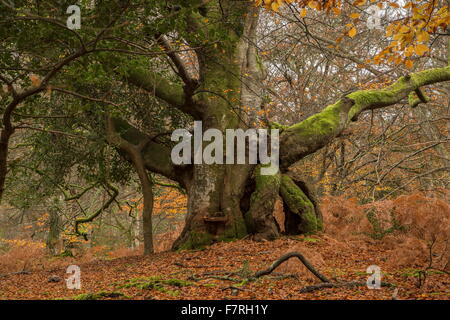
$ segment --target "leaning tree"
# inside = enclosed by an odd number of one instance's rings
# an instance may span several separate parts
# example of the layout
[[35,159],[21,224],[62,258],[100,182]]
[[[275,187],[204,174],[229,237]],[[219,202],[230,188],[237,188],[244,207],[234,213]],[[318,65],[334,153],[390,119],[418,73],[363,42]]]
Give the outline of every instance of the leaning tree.
[[[171,161],[171,150],[173,146],[167,138],[167,131],[135,125],[135,117],[119,110],[104,112],[104,122],[97,124],[105,130],[105,140],[116,147],[123,156],[135,166],[148,197],[147,205],[152,206],[151,185],[144,170],[159,174],[179,183],[186,191],[188,198],[188,210],[185,227],[173,248],[194,248],[217,241],[241,238],[251,233],[255,239],[274,239],[280,235],[280,227],[273,216],[275,201],[281,196],[285,211],[285,232],[291,234],[314,232],[322,229],[322,219],[312,186],[297,176],[290,175],[288,170],[294,163],[319,150],[343,132],[364,111],[387,107],[408,100],[412,106],[429,101],[420,88],[436,83],[450,80],[450,66],[406,74],[386,88],[354,91],[342,96],[319,112],[298,123],[282,126],[259,118],[260,110],[264,109],[266,101],[262,86],[268,67],[259,55],[256,43],[260,5],[276,12],[282,4],[291,5],[303,18],[306,6],[326,15],[328,10],[340,14],[341,1],[290,1],[198,0],[193,1],[155,1],[134,3],[119,0],[116,13],[106,25],[95,20],[95,7],[87,21],[88,27],[73,32],[71,44],[81,41],[80,53],[71,60],[85,59],[83,66],[75,66],[69,76],[63,74],[57,76],[55,82],[64,83],[75,91],[89,90],[73,84],[76,80],[76,70],[88,71],[92,77],[100,68],[102,76],[153,95],[158,102],[191,120],[202,121],[203,130],[213,128],[225,133],[225,129],[274,128],[280,129],[280,171],[274,175],[260,175],[261,164],[208,164],[176,165]],[[429,38],[419,30],[422,20],[429,25],[431,32],[445,32],[448,20],[447,12],[440,3],[435,7],[441,11],[428,11],[424,7],[410,18],[403,18],[412,26],[408,30],[392,27],[396,44],[386,49],[385,56],[407,49],[418,39],[423,42]],[[89,42],[82,42],[84,38],[92,35],[97,23],[105,28]],[[163,66],[150,62],[160,58],[163,53],[169,62]],[[412,48],[419,56],[427,50],[422,43]],[[358,30],[350,24],[347,36],[354,37]],[[78,94],[78,98],[97,101],[82,94]],[[361,6],[367,1],[355,1]],[[44,91],[49,82],[39,88]],[[61,88],[58,93],[69,93]],[[384,57],[377,55],[378,62]],[[99,103],[108,103],[97,98]]]

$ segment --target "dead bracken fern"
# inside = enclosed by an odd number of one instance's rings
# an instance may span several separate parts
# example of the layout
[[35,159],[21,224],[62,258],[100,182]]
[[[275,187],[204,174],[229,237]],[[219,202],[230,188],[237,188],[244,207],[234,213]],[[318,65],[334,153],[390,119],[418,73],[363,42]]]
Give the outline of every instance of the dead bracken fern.
[[327,234],[339,240],[355,239],[365,237],[377,240],[377,244],[391,251],[392,262],[399,267],[416,265],[448,271],[449,265],[450,213],[450,206],[447,200],[415,193],[410,195],[404,195],[392,200],[386,200],[360,205],[353,199],[346,199],[342,197],[328,197],[323,200],[322,207]]

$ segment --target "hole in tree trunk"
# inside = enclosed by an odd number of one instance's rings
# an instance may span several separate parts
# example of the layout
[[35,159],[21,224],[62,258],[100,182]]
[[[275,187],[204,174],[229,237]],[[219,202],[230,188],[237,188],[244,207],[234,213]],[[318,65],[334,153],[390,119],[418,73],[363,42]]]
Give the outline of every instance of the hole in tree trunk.
[[224,216],[222,212],[216,212],[214,215],[210,216],[205,216],[203,219],[206,225],[206,226],[208,233],[216,237],[221,234],[222,234],[225,228],[225,225],[228,220],[228,218]]

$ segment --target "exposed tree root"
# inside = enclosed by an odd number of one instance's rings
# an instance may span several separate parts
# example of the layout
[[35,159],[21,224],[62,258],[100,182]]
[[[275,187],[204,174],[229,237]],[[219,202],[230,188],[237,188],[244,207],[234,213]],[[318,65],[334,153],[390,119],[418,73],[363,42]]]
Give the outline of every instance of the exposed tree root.
[[[258,272],[253,276],[256,278],[272,273],[277,267],[289,259],[293,257],[297,257],[305,266],[308,270],[312,272],[316,277],[322,281],[322,283],[314,285],[308,286],[300,290],[300,293],[306,293],[327,288],[352,287],[367,286],[366,282],[351,281],[349,282],[332,282],[327,278],[315,269],[311,264],[301,253],[297,252],[291,252],[282,256],[278,259],[267,269]],[[381,284],[382,287],[389,287],[393,286],[391,283],[383,282]]]
[[284,262],[293,257],[297,257],[305,266],[308,270],[312,272],[315,276],[323,282],[328,283],[330,283],[330,280],[323,275],[314,268],[311,264],[301,253],[297,252],[291,252],[282,256],[278,259],[267,269],[261,271],[255,272],[257,273],[253,276],[256,278],[269,274],[272,272],[280,265]]

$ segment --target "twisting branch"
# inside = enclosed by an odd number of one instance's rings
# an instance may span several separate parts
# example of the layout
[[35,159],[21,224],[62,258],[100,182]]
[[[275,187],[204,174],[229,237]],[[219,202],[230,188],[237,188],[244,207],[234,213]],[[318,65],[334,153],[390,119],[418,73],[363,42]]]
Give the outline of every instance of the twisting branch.
[[154,252],[153,243],[153,233],[152,220],[153,204],[154,200],[152,187],[153,187],[152,181],[149,177],[147,170],[145,166],[145,162],[142,154],[143,150],[150,141],[150,139],[144,139],[135,144],[128,141],[121,137],[116,128],[114,120],[107,114],[105,118],[106,122],[106,131],[107,141],[127,154],[133,165],[139,178],[144,200],[144,205],[142,213],[143,221],[144,251],[145,256]]
[[110,192],[110,198],[105,202],[101,208],[100,208],[95,212],[87,217],[83,218],[76,219],[75,222],[75,233],[84,237],[85,240],[87,240],[87,233],[85,232],[81,232],[79,229],[79,225],[85,223],[90,222],[92,221],[111,205],[115,200],[118,194],[119,193],[117,188],[106,182],[105,186],[107,187],[107,191],[112,190],[112,195]]
[[156,35],[156,38],[158,42],[164,49],[167,55],[171,60],[174,64],[177,70],[177,73],[183,81],[187,86],[195,86],[195,82],[194,79],[192,79],[188,73],[186,68],[183,62],[177,54],[173,51],[171,46],[169,42],[165,36],[163,35]]
[[[417,88],[415,91],[410,93],[408,97],[408,102],[411,108],[415,108],[416,107],[421,103],[425,103],[429,102],[429,98],[425,96],[425,95],[420,88]],[[416,94],[417,98],[415,97]]]
[[[313,267],[309,261],[299,252],[291,252],[282,256],[273,263],[269,268],[255,273],[254,278],[257,278],[271,273],[280,265],[289,259],[293,257],[297,257],[305,266],[308,270],[312,272],[316,277],[322,281],[322,283],[306,287],[300,290],[301,293],[305,293],[326,288],[352,287],[359,286],[365,286],[367,282],[358,282],[354,281],[344,282],[332,282]],[[382,282],[380,286],[387,287],[392,286],[392,283]]]
[[306,156],[322,148],[330,141],[341,133],[348,125],[352,121],[356,121],[360,113],[364,111],[387,107],[399,103],[413,92],[417,92],[423,86],[450,80],[450,66],[442,68],[430,69],[404,76],[391,85],[383,89],[373,90],[361,90],[353,92],[343,97],[335,103],[328,106],[322,111],[299,123],[293,125],[284,130],[280,136],[280,164],[282,169],[285,170],[292,164]]
[[328,283],[330,283],[330,280],[323,275],[314,268],[311,264],[301,253],[297,252],[291,252],[282,256],[278,259],[267,269],[261,271],[255,272],[257,273],[253,276],[257,278],[262,276],[267,275],[274,271],[277,267],[286,261],[291,258],[296,257],[304,264],[306,268],[310,271],[319,279],[323,282]]

